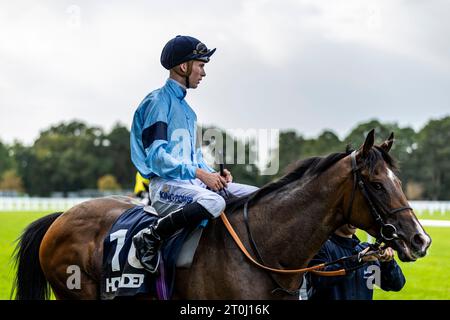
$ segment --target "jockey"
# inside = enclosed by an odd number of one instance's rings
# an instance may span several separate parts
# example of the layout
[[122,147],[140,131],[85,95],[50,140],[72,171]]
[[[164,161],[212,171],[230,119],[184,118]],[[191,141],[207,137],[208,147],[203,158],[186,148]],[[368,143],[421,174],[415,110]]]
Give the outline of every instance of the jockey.
[[136,250],[136,255],[146,270],[153,273],[157,270],[160,258],[160,243],[182,228],[199,224],[202,220],[219,217],[225,207],[225,200],[217,193],[223,189],[236,196],[243,196],[258,190],[253,186],[233,183],[231,173],[225,169],[223,177],[204,162],[201,150],[201,145],[197,139],[197,115],[185,100],[188,88],[195,89],[206,75],[204,67],[216,49],[209,49],[198,39],[188,36],[178,36],[168,41],[163,49],[160,60],[163,67],[171,72],[164,86],[148,94],[138,107],[134,115],[130,137],[132,162],[144,178],[151,178],[149,188],[152,205],[161,217],[156,224],[139,232],[133,239]]

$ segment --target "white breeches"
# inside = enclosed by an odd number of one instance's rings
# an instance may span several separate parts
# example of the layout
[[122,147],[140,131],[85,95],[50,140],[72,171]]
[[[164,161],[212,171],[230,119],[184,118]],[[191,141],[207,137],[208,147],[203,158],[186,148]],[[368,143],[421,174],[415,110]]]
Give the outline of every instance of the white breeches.
[[[151,204],[162,217],[171,212],[192,202],[196,202],[203,206],[215,218],[221,214],[225,208],[225,199],[219,194],[207,189],[206,185],[198,179],[190,180],[169,180],[158,177],[155,177],[150,179],[150,185],[149,185]],[[247,195],[259,189],[253,186],[231,182],[227,184],[227,191],[233,195],[239,197]]]

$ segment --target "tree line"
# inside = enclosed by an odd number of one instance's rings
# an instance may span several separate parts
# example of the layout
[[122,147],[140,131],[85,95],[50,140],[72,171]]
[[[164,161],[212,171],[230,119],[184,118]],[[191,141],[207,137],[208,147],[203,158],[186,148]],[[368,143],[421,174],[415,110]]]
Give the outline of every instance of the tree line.
[[[130,160],[129,131],[124,125],[117,124],[108,132],[97,126],[91,126],[78,120],[55,125],[41,132],[32,145],[28,146],[16,141],[10,145],[0,142],[0,190],[10,190],[35,196],[48,196],[55,192],[66,194],[73,191],[88,189],[117,190],[121,189],[130,190],[134,187],[136,171]],[[398,174],[403,183],[403,188],[410,199],[450,200],[450,115],[441,119],[431,120],[417,132],[411,127],[401,127],[396,123],[382,123],[375,119],[356,125],[342,141],[332,130],[325,130],[316,138],[307,138],[297,131],[291,130],[280,131],[278,150],[280,171],[274,176],[261,175],[261,168],[253,164],[237,164],[237,160],[225,165],[233,174],[235,181],[260,186],[283,175],[290,163],[312,156],[323,156],[333,152],[343,152],[349,144],[355,149],[362,144],[368,131],[374,127],[379,144],[388,137],[391,131],[395,133],[395,141],[391,153],[398,163],[400,170]],[[236,146],[241,146],[248,152],[252,152],[249,143],[230,138]]]

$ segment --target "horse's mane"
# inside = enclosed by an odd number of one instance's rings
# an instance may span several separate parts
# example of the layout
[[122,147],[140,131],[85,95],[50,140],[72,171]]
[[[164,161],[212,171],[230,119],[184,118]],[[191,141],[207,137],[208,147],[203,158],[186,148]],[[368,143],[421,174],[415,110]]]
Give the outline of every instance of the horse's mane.
[[[256,191],[243,197],[233,197],[227,200],[227,206],[226,211],[232,212],[242,206],[248,201],[253,203],[264,196],[277,190],[295,181],[319,175],[336,163],[353,152],[354,150],[347,146],[346,150],[342,152],[333,153],[323,157],[311,157],[303,160],[299,160],[288,166],[288,168],[293,168],[280,178],[265,185]],[[372,174],[375,168],[376,163],[381,160],[385,161],[391,168],[396,169],[397,167],[395,161],[385,150],[378,146],[374,146],[370,151],[366,159],[364,164],[369,170],[370,174]]]

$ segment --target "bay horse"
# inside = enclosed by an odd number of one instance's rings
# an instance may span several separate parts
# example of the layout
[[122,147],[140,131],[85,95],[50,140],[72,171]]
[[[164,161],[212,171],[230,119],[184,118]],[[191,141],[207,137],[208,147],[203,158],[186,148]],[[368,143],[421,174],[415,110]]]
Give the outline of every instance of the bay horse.
[[[393,143],[393,133],[382,145],[374,145],[374,130],[367,134],[364,144],[356,150],[348,150],[323,157],[314,157],[301,161],[289,172],[280,179],[266,185],[249,196],[231,201],[226,210],[229,220],[247,248],[251,246],[247,233],[250,229],[265,264],[273,268],[286,269],[306,267],[320,247],[339,226],[348,223],[366,231],[372,236],[383,239],[385,243],[395,249],[401,261],[413,261],[426,255],[431,239],[420,224],[403,193],[400,180],[395,174],[395,162],[388,153]],[[51,289],[57,299],[99,299],[103,252],[103,241],[116,219],[127,209],[136,205],[129,199],[125,198],[106,197],[83,202],[62,213],[54,213],[39,219],[28,226],[19,239],[15,256],[17,267],[15,286],[16,299],[47,299]],[[216,219],[209,222],[200,241],[192,266],[188,269],[177,269],[173,299],[297,299],[298,297],[272,292],[274,278],[283,288],[298,288],[303,274],[272,274],[252,264],[238,248],[220,220]],[[81,287],[69,289],[66,284],[68,276],[67,270],[70,265],[78,265],[81,271]],[[244,222],[244,207],[249,217],[248,230]]]

